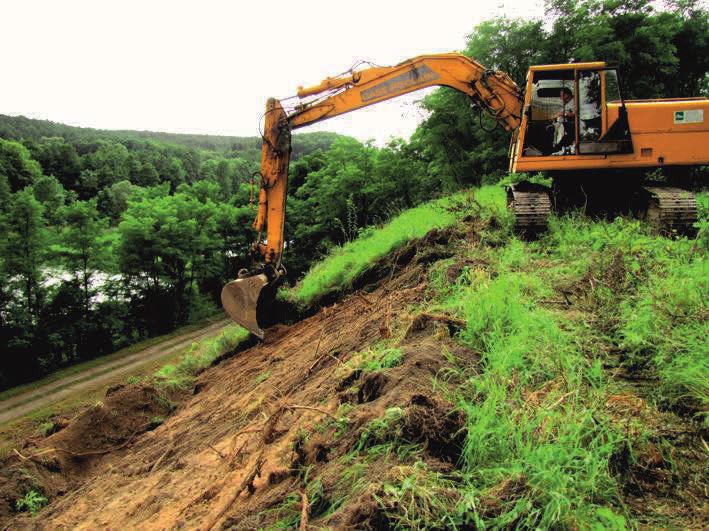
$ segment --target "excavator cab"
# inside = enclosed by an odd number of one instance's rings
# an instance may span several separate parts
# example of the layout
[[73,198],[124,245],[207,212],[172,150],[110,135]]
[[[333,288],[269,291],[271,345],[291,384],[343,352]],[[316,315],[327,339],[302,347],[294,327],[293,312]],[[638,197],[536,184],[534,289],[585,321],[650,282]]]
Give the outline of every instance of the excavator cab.
[[632,143],[623,101],[620,94],[617,71],[601,63],[581,63],[565,65],[548,65],[531,68],[528,74],[526,99],[523,114],[523,121],[519,132],[520,158],[554,157],[582,155],[606,155],[632,152]]
[[[531,66],[528,72],[521,123],[510,144],[510,172],[544,173],[553,180],[552,190],[538,189],[511,187],[508,191],[508,203],[514,214],[516,229],[520,232],[540,232],[546,229],[546,218],[552,209],[562,212],[581,208],[586,215],[605,217],[632,215],[652,220],[652,225],[660,232],[671,234],[692,234],[697,217],[696,200],[684,187],[691,168],[707,162],[705,112],[709,112],[709,98],[684,98],[623,101],[617,70],[603,62]],[[645,174],[660,167],[665,175],[666,185],[642,186]]]

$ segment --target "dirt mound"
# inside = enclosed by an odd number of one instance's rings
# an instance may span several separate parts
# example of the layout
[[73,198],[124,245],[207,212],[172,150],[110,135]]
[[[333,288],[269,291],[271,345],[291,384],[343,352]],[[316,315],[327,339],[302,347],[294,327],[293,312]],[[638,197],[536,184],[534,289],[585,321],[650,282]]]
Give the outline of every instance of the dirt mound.
[[[386,445],[398,440],[421,444],[431,465],[442,470],[459,460],[464,431],[464,417],[449,404],[429,397],[432,381],[447,364],[443,350],[474,364],[477,357],[449,339],[456,325],[440,316],[419,316],[410,309],[425,300],[429,264],[451,256],[449,242],[464,237],[470,226],[434,232],[376,264],[357,283],[357,292],[339,301],[334,294],[319,303],[331,302],[295,325],[277,325],[269,329],[264,342],[242,351],[200,375],[192,392],[169,418],[169,406],[150,387],[128,386],[111,390],[103,403],[82,413],[65,428],[43,441],[34,452],[53,447],[52,464],[59,476],[73,481],[60,492],[47,493],[58,498],[41,513],[46,526],[121,527],[216,527],[255,528],[300,518],[303,494],[307,495],[308,521],[331,525],[358,525],[382,528],[386,519],[368,497],[341,506],[342,476],[347,474],[342,460],[376,439],[372,431],[378,420],[398,411]],[[397,364],[376,370],[358,365],[358,353],[377,348],[384,340],[398,352]],[[382,463],[382,470],[391,469],[392,463]],[[387,433],[376,435],[384,442]]]
[[118,452],[134,441],[139,435],[158,426],[171,411],[173,406],[152,387],[146,386],[129,385],[110,388],[106,394],[105,400],[84,411],[71,420],[60,420],[54,423],[51,435],[45,438],[38,437],[27,441],[23,447],[14,451],[0,466],[2,473],[0,480],[0,520],[10,516],[17,510],[17,501],[32,491],[48,499],[56,498],[75,488],[83,478],[101,468],[101,460],[110,453],[113,460]]
[[114,452],[132,441],[139,435],[160,425],[173,408],[169,400],[150,386],[126,385],[112,387],[107,390],[105,400],[79,414],[66,428],[47,438],[43,446],[53,447],[63,457],[68,465],[85,463],[109,452]]
[[463,443],[465,439],[465,417],[461,412],[454,409],[449,404],[445,404],[426,395],[415,395],[411,399],[405,413],[403,434],[406,440],[423,444],[426,451],[431,455],[444,461],[455,463],[460,459]]

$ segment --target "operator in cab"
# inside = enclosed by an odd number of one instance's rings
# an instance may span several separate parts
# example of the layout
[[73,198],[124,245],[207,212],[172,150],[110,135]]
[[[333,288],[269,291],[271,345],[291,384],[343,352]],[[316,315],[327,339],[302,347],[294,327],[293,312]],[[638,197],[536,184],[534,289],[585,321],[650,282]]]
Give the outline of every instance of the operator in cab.
[[560,90],[560,109],[553,118],[553,150],[552,155],[571,155],[575,153],[575,119],[574,100],[572,90],[563,86]]

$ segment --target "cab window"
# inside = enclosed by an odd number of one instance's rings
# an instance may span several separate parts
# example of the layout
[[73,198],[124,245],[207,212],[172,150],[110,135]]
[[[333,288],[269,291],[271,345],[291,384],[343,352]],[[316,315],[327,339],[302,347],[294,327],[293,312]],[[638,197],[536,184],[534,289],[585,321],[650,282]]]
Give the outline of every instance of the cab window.
[[621,97],[620,88],[619,84],[617,71],[614,69],[608,69],[604,71],[605,75],[606,102],[621,102]]
[[579,108],[579,142],[594,142],[598,140],[601,134],[602,126],[601,85],[601,79],[599,71],[579,71],[578,76]]
[[575,154],[576,120],[577,116],[574,74],[574,70],[560,70],[558,71],[538,71],[534,73],[526,133],[522,156],[537,156]]

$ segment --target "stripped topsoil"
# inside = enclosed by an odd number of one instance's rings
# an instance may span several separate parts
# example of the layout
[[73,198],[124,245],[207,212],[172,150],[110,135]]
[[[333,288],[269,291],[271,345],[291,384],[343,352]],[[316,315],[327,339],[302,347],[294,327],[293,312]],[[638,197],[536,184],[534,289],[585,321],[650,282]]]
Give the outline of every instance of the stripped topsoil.
[[[235,352],[201,374],[192,389],[167,395],[149,386],[131,385],[110,389],[103,402],[68,421],[58,422],[59,431],[45,438],[32,439],[3,461],[0,482],[0,525],[9,528],[201,528],[250,529],[269,526],[284,515],[276,509],[292,498],[296,507],[307,507],[307,519],[311,525],[331,527],[385,528],[389,525],[377,493],[383,480],[403,473],[395,457],[368,466],[357,496],[342,498],[350,489],[342,457],[362,443],[367,424],[397,407],[401,417],[399,438],[424,447],[428,467],[445,472],[456,466],[465,434],[463,415],[432,390],[432,381],[452,356],[462,363],[477,364],[478,356],[452,339],[459,321],[412,311],[413,306],[426,302],[429,263],[453,256],[456,242],[474,240],[482,222],[472,219],[453,230],[435,231],[376,265],[358,284],[356,291],[293,324],[272,326],[264,342]],[[363,372],[345,364],[351,356],[388,337],[400,338],[401,364],[385,371]],[[42,492],[51,502],[36,517],[15,513],[15,502],[32,488]],[[320,481],[318,499],[304,498],[306,479]],[[514,491],[516,485],[501,485],[501,496]],[[376,433],[365,444],[377,444]],[[496,500],[489,500],[489,510],[494,511]],[[454,281],[457,273],[450,269],[448,276]],[[345,407],[347,422],[339,415]],[[626,462],[623,473],[632,475]]]

